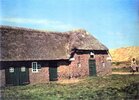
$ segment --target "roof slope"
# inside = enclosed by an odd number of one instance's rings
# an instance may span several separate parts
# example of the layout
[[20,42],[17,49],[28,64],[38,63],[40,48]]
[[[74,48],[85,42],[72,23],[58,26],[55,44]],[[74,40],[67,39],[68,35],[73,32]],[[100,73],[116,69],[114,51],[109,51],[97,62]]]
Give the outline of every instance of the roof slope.
[[26,60],[47,60],[64,59],[68,59],[71,49],[75,48],[79,49],[90,50],[107,50],[107,47],[106,47],[97,40],[97,39],[90,35],[84,30],[80,30],[65,32],[52,32],[35,30],[31,29],[21,28],[6,26],[0,26],[0,38],[1,36],[0,43],[0,55],[1,53],[0,61],[7,61]]

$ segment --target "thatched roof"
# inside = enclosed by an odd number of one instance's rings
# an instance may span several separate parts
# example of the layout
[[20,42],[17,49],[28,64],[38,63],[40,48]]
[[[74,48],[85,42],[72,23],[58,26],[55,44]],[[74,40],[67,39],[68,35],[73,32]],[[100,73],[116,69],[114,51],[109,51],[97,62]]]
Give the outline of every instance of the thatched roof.
[[6,26],[0,26],[0,50],[0,61],[8,61],[27,60],[49,60],[64,59],[68,59],[70,55],[72,49],[74,48],[86,50],[107,50],[107,47],[106,47],[102,44],[95,38],[89,34],[84,30],[79,30],[64,32],[52,32],[35,30],[31,29],[21,28]]

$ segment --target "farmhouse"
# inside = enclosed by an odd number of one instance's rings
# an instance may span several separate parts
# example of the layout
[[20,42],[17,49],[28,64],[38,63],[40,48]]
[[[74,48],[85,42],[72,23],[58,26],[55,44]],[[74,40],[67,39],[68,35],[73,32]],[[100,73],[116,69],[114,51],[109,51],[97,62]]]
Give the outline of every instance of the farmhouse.
[[53,32],[30,29],[16,27],[4,26],[0,26],[0,38],[1,36],[0,43],[0,73],[1,79],[0,77],[1,86],[6,85],[16,85],[31,84],[42,83],[50,81],[54,81],[66,78],[92,76],[102,76],[111,74],[111,62],[109,54],[108,48],[101,43],[94,37],[90,35],[87,31],[81,29],[79,30],[64,32]]

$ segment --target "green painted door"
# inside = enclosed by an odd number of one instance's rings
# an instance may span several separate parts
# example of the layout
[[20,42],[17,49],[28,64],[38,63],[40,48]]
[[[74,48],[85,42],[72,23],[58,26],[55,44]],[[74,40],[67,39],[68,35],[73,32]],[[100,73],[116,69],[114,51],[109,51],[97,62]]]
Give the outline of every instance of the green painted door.
[[96,64],[95,60],[89,60],[89,76],[96,76]]
[[5,72],[6,76],[5,74],[6,78],[6,84],[11,85],[15,85],[19,84],[19,81],[17,77],[18,75],[17,71],[18,73],[18,68],[12,67],[11,67],[5,70]]
[[20,85],[27,84],[29,84],[29,69],[23,66],[21,67],[19,73],[20,71],[19,75]]
[[49,80],[52,81],[57,81],[58,80],[57,75],[58,77],[57,72],[57,64],[53,63],[51,63],[49,67]]
[[5,70],[6,82],[7,85],[19,85],[28,84],[29,82],[29,72],[28,68],[24,67],[11,67]]

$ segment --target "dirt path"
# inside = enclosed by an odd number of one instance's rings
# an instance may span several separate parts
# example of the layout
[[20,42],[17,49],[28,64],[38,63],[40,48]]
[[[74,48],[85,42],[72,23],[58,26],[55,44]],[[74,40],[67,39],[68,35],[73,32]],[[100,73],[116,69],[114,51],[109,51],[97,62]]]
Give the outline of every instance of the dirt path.
[[73,78],[71,79],[66,79],[60,80],[56,83],[65,84],[78,83],[79,82],[84,79],[79,79]]
[[[112,74],[115,74],[124,75],[133,74],[130,72],[112,72]],[[135,72],[134,74],[139,74],[139,72]]]

